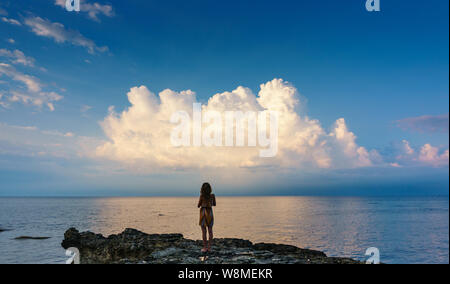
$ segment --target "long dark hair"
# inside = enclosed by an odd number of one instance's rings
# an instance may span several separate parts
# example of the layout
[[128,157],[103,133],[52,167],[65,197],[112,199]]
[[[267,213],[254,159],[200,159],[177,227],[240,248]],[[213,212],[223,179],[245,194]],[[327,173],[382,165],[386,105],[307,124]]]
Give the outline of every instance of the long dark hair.
[[208,202],[211,200],[211,196],[212,190],[211,185],[208,183],[204,183],[201,188],[201,196],[203,199],[204,200]]

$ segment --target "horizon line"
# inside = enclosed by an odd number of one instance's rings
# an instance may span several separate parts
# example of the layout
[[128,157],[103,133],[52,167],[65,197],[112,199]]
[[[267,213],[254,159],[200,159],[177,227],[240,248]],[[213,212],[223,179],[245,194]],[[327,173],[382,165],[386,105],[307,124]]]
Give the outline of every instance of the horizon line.
[[[21,195],[0,195],[0,198],[188,198],[197,197],[200,195]],[[262,194],[256,195],[233,195],[225,194],[223,195],[219,195],[219,197],[241,197],[239,198],[246,197],[384,197],[388,198],[390,197],[394,198],[403,197],[445,197],[450,198],[450,194],[431,194],[429,195],[421,194],[413,195],[415,194],[407,195],[398,194],[382,195],[371,194],[363,195],[326,195],[328,194],[320,195],[321,194],[315,195],[266,195]]]

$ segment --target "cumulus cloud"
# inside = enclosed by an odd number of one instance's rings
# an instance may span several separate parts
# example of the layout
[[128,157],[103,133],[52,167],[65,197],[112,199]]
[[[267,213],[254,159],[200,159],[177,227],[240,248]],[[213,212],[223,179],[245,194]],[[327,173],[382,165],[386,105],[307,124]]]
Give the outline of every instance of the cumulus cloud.
[[375,151],[370,151],[356,144],[356,137],[348,128],[344,119],[338,119],[330,133],[323,129],[320,122],[297,112],[301,100],[296,88],[282,79],[275,79],[260,86],[260,90],[257,96],[249,88],[239,87],[232,91],[213,95],[203,107],[202,112],[211,111],[221,112],[228,111],[275,111],[279,112],[278,154],[272,158],[259,158],[259,147],[173,147],[170,140],[171,132],[176,125],[170,123],[171,115],[178,110],[186,111],[192,119],[192,104],[196,102],[195,92],[189,90],[178,92],[167,89],[156,95],[143,86],[132,88],[127,95],[131,106],[119,114],[111,106],[108,116],[102,121],[101,125],[108,140],[96,149],[97,157],[102,157],[149,170],[160,168],[203,168],[208,167],[239,168],[274,167],[302,169],[300,168],[348,168],[367,167],[380,162],[380,155]]
[[22,25],[18,20],[10,18],[4,17],[1,18],[2,22],[17,26],[22,26]]
[[4,63],[0,63],[0,77],[4,76],[8,77],[14,81],[18,82],[22,84],[26,87],[26,90],[20,90],[21,85],[19,88],[16,87],[9,91],[9,95],[2,95],[0,99],[2,102],[1,106],[5,107],[9,105],[8,103],[4,101],[5,97],[9,102],[20,102],[20,103],[33,105],[39,107],[46,106],[51,111],[55,111],[54,102],[60,101],[63,97],[57,93],[52,91],[48,92],[42,90],[43,86],[39,80],[35,77],[25,74],[17,70],[12,66],[8,64]]
[[429,164],[436,167],[444,166],[448,166],[449,162],[449,151],[448,149],[443,152],[445,153],[439,154],[439,148],[431,146],[430,144],[425,144],[421,149],[420,151],[419,160],[424,163]]
[[423,133],[433,133],[437,132],[444,133],[449,133],[449,113],[442,115],[431,116],[429,115],[425,116],[413,117],[404,119],[397,121],[397,125],[401,128],[405,130],[411,130]]
[[76,46],[80,46],[88,50],[88,52],[92,54],[96,52],[104,52],[108,51],[108,47],[104,46],[100,47],[95,44],[94,41],[85,37],[77,31],[73,30],[69,30],[65,28],[63,24],[59,23],[54,23],[46,19],[39,17],[30,17],[25,19],[24,24],[31,28],[32,32],[39,36],[45,37],[53,39],[57,43],[69,43]]
[[[89,1],[81,0],[80,3],[80,11],[83,12],[87,13],[88,17],[91,19],[95,21],[100,21],[98,17],[99,15],[103,15],[107,17],[113,17],[114,15],[113,9],[111,5],[107,5],[107,4],[104,5],[96,2],[92,3],[87,2]],[[55,0],[55,5],[59,6],[65,9],[66,7],[66,0]]]
[[8,59],[14,64],[21,64],[21,65],[33,67],[35,62],[35,59],[31,57],[25,55],[22,51],[18,50],[17,49],[12,51],[5,49],[0,49],[0,57],[4,57]]
[[423,166],[444,167],[449,165],[449,150],[443,150],[428,143],[416,149],[415,150],[407,140],[403,140],[401,146],[399,150],[399,154],[395,158],[395,162],[392,164],[400,167],[417,166]]

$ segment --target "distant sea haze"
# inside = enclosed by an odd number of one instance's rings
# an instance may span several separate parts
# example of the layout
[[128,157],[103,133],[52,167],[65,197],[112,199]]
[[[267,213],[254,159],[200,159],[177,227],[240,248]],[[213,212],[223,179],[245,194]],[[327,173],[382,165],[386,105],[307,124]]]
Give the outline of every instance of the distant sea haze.
[[[268,242],[289,244],[323,251],[330,256],[349,257],[361,260],[366,259],[365,252],[368,247],[375,247],[379,249],[382,263],[449,263],[449,197],[241,197],[218,197],[215,212],[215,237],[232,237],[248,239],[255,242]],[[0,233],[0,263],[64,263],[66,258],[64,250],[60,246],[65,231],[70,227],[75,227],[80,230],[88,230],[106,235],[120,232],[129,227],[149,233],[181,233],[187,238],[200,239],[201,235],[198,220],[197,198],[189,197],[138,197],[121,198],[0,198],[0,228],[8,230]],[[19,236],[50,237],[42,240],[14,240]]]

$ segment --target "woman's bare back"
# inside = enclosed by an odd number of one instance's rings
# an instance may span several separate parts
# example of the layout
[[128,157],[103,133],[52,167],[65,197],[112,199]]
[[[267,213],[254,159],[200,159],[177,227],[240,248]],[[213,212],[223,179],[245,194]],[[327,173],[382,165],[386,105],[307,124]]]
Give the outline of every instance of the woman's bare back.
[[216,199],[214,194],[211,194],[211,195],[208,201],[203,197],[201,195],[198,204],[199,209],[201,207],[210,208],[214,206],[216,206]]

